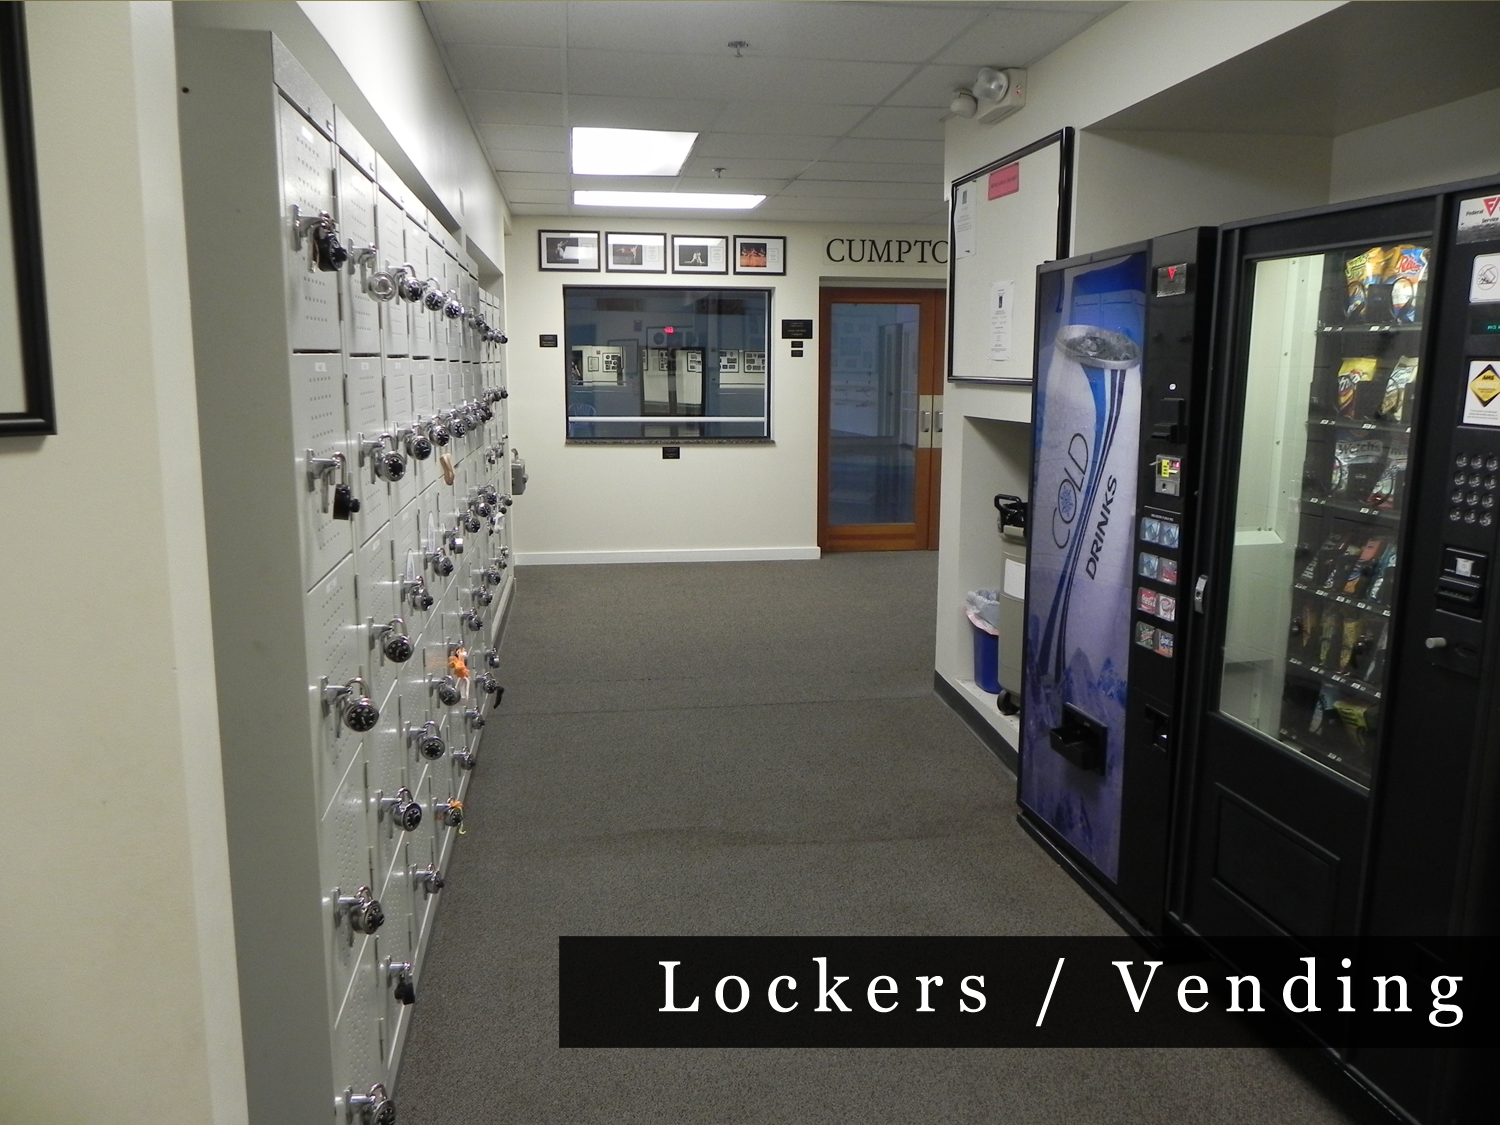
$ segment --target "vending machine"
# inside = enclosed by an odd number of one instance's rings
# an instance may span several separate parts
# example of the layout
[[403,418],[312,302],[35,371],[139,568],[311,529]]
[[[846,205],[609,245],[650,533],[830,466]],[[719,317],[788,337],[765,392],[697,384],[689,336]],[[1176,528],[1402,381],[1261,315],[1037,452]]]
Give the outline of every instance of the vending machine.
[[1194,228],[1137,244],[1045,264],[1038,271],[1034,410],[1019,768],[1020,822],[1129,929],[1158,934],[1164,918],[1173,773],[1184,653],[1180,635],[1188,592],[1184,552],[1193,520],[1196,467],[1189,452],[1207,363],[1215,233],[1209,228]]
[[[1193,574],[1182,576],[1194,607],[1177,626],[1193,655],[1171,914],[1178,926],[1208,938],[1240,935],[1441,937],[1497,934],[1496,834],[1500,797],[1500,734],[1493,686],[1500,677],[1500,598],[1493,594],[1500,531],[1500,182],[1477,182],[1223,227],[1204,472]],[[1352,1071],[1411,1121],[1460,1121],[1465,1069],[1451,1052],[1362,1049],[1358,1016],[1342,1042],[1328,1044]]]

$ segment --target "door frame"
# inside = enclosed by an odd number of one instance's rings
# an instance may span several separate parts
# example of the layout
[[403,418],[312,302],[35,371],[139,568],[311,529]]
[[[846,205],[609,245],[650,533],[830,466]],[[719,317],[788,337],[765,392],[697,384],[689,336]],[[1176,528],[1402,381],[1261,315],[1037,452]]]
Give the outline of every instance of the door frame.
[[[942,363],[946,338],[946,292],[942,287],[912,288],[838,286],[819,289],[819,356],[817,501],[818,545],[823,552],[938,549],[938,497],[941,474],[942,391],[945,381]],[[907,524],[828,525],[829,429],[831,414],[831,310],[834,303],[887,304],[916,304],[920,306],[917,395],[920,403],[931,402],[929,442],[922,443],[920,426],[923,409],[919,404],[919,443],[916,452],[914,522]]]

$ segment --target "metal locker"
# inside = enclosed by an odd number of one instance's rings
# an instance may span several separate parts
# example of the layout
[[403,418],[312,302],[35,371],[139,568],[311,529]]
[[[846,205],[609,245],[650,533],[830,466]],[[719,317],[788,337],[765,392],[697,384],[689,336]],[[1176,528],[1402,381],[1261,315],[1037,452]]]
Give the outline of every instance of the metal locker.
[[[430,241],[411,210],[405,213],[405,263],[411,265],[418,279],[424,281],[433,280],[428,265]],[[432,356],[432,316],[424,301],[420,300],[410,304],[410,355],[425,358]]]
[[411,407],[414,415],[420,419],[429,420],[435,412],[432,388],[431,369],[431,359],[412,359],[409,364],[412,392]]
[[452,406],[452,399],[449,386],[449,362],[445,359],[434,359],[430,362],[431,378],[433,393],[433,405],[435,412],[445,411]]
[[387,428],[384,413],[384,391],[379,357],[350,357],[345,360],[346,400],[348,404],[349,430],[352,436],[350,455],[352,463],[351,480],[354,495],[361,502],[353,520],[357,542],[364,543],[389,517],[389,476],[395,475],[386,468],[386,456],[398,451],[404,473],[406,457],[395,448],[394,434]]
[[[405,254],[405,217],[398,203],[386,194],[383,185],[375,200],[377,239],[380,268],[393,278],[399,278],[407,262]],[[410,320],[412,304],[398,293],[380,304],[381,350],[387,356],[407,356],[410,352]]]
[[[406,739],[403,732],[402,703],[405,696],[399,684],[393,683],[379,726],[366,741],[373,818],[374,858],[377,885],[384,882],[393,864],[403,857],[407,841],[421,825],[412,823],[413,808],[423,817],[427,814],[415,801],[415,791],[410,788],[410,778],[418,772],[410,768],[404,750]],[[393,904],[382,898],[389,921],[396,922]]]
[[411,1016],[411,1006],[396,998],[396,966],[409,965],[413,989],[420,987],[416,953],[416,921],[413,911],[411,878],[405,846],[387,873],[380,892],[381,900],[387,911],[388,921],[374,943],[375,962],[382,993],[380,1016],[383,1021],[384,1081],[389,1089],[394,1087],[401,1048]]
[[388,357],[382,363],[386,422],[399,450],[406,458],[405,472],[400,478],[391,482],[391,508],[398,511],[419,493],[434,464],[431,452],[425,458],[415,455],[428,447],[414,445],[414,415],[411,392],[410,360]]
[[295,468],[302,507],[301,551],[305,588],[310,589],[353,549],[352,521],[337,517],[340,486],[355,489],[359,471],[348,445],[345,419],[344,386],[341,356],[336,355],[296,354],[289,357]]
[[[361,742],[363,733],[351,728],[345,714],[350,703],[360,697],[372,695],[362,663],[362,633],[356,605],[353,556],[348,557],[312,589],[304,598],[305,651],[310,678],[308,686],[309,727],[313,735],[313,751],[319,784],[318,807],[323,807],[333,797],[333,786],[342,779]],[[350,687],[346,695],[336,696],[336,689]]]
[[373,181],[341,154],[337,162],[337,193],[339,227],[349,259],[341,273],[344,316],[342,320],[342,343],[345,351],[354,355],[379,355],[381,342],[379,311],[380,302],[372,293],[378,290],[381,266],[379,258],[375,209],[376,188]]
[[338,286],[339,268],[324,248],[343,245],[341,234],[319,229],[319,216],[327,216],[327,224],[335,224],[333,189],[333,145],[290,102],[278,98],[280,171],[282,188],[282,212],[286,234],[285,253],[287,316],[290,341],[294,351],[337,351],[341,348]]
[[362,659],[369,675],[368,694],[377,699],[382,697],[414,650],[411,623],[406,622],[399,606],[399,587],[393,572],[391,531],[388,523],[356,550],[358,619],[361,623],[363,648]]

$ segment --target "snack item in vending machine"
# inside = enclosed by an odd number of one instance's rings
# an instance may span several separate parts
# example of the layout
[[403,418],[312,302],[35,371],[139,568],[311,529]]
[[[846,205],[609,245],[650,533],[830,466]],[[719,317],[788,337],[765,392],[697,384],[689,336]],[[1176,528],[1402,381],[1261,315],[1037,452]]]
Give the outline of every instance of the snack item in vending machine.
[[1362,750],[1366,748],[1366,735],[1369,729],[1369,713],[1371,704],[1347,698],[1339,700],[1335,705],[1334,709],[1343,723],[1355,747]]
[[1386,446],[1384,441],[1377,437],[1365,437],[1351,440],[1346,443],[1344,465],[1346,476],[1342,495],[1361,504],[1374,488],[1386,459]]
[[1319,548],[1309,559],[1299,577],[1302,583],[1316,583],[1328,559],[1335,558],[1343,542],[1343,535],[1336,531],[1330,533]]
[[1360,673],[1358,677],[1367,683],[1378,684],[1382,673],[1389,641],[1390,622],[1387,620],[1382,624],[1378,639],[1368,653],[1368,659]]
[[1383,601],[1391,585],[1395,570],[1397,558],[1397,547],[1392,543],[1386,547],[1377,565],[1376,572],[1367,592],[1367,600],[1378,603]]
[[1314,706],[1313,712],[1309,726],[1309,732],[1314,734],[1320,733],[1325,717],[1329,711],[1333,710],[1337,701],[1337,693],[1331,686],[1323,686],[1320,691]]
[[1361,620],[1357,615],[1351,614],[1344,618],[1337,670],[1341,672],[1348,672],[1353,670],[1357,648],[1361,634]]
[[1380,552],[1386,543],[1383,537],[1371,537],[1366,543],[1355,561],[1347,573],[1342,590],[1345,595],[1359,597],[1367,586],[1376,569]]
[[1372,302],[1380,302],[1379,289],[1391,251],[1378,247],[1372,248],[1346,260],[1345,272],[1347,297],[1345,319],[1349,321],[1369,320]]
[[1346,577],[1356,561],[1362,548],[1361,540],[1355,535],[1349,535],[1342,540],[1340,554],[1332,559],[1320,588],[1326,591],[1334,591]]
[[1411,399],[1414,394],[1418,368],[1418,356],[1403,356],[1398,359],[1388,376],[1381,404],[1376,416],[1382,421],[1404,424],[1410,420]]
[[1426,277],[1429,253],[1428,248],[1408,244],[1394,247],[1386,266],[1385,281],[1388,287],[1388,304],[1391,318],[1396,321],[1410,323],[1415,321],[1419,291]]
[[1325,614],[1322,622],[1318,662],[1321,666],[1328,667],[1330,659],[1335,655],[1334,646],[1335,638],[1338,631],[1338,615],[1329,610]]
[[1337,411],[1342,417],[1353,418],[1358,417],[1359,395],[1360,384],[1370,383],[1374,379],[1377,361],[1374,357],[1345,358],[1338,371],[1337,378]]
[[1392,509],[1401,491],[1407,467],[1408,453],[1408,443],[1400,439],[1392,441],[1383,467],[1374,487],[1366,499],[1367,504],[1384,509]]
[[1291,635],[1299,642],[1300,649],[1305,650],[1314,642],[1318,621],[1318,609],[1312,598],[1306,598],[1302,602],[1293,618],[1291,626]]

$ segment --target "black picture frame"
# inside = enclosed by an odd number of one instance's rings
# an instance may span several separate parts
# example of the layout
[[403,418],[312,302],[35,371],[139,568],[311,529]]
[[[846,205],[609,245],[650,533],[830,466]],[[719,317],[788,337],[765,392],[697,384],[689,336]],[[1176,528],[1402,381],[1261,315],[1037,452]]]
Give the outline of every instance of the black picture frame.
[[[549,229],[538,231],[538,268],[542,271],[571,272],[601,272],[601,240],[599,231],[565,230]],[[591,260],[581,252],[579,263],[567,262],[557,248],[571,242],[573,248],[591,254]]]
[[3,123],[13,259],[10,274],[1,284],[9,284],[15,313],[20,366],[14,374],[3,371],[9,364],[0,356],[0,380],[15,379],[21,395],[14,395],[15,387],[0,393],[0,402],[19,397],[22,409],[0,413],[0,436],[51,435],[57,432],[56,415],[45,292],[41,223],[23,3],[17,2],[0,2],[0,119]]
[[[620,232],[606,231],[604,235],[603,264],[606,272],[617,273],[640,273],[663,274],[668,273],[668,238],[665,233],[643,232]],[[659,266],[649,266],[646,262],[653,245],[660,262]],[[638,257],[633,261],[623,259],[622,252],[634,248]]]
[[[730,240],[727,235],[675,235],[671,235],[671,272],[675,274],[702,275],[729,275]],[[716,250],[720,263],[717,267],[712,265]]]
[[[733,272],[737,275],[786,276],[786,238],[782,236],[745,236],[737,235],[734,239],[733,256]],[[758,254],[761,263],[756,265],[753,259]]]

